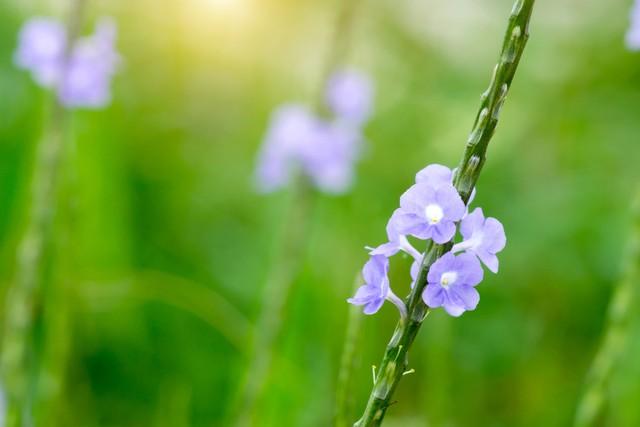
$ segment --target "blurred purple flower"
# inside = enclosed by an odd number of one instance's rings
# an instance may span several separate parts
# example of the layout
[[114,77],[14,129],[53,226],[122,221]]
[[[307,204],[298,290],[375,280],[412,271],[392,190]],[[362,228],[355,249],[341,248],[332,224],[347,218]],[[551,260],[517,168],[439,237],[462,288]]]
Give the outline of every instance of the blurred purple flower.
[[301,161],[304,171],[321,191],[332,194],[340,194],[349,190],[353,184],[355,164],[360,156],[362,137],[358,131],[341,125],[337,123],[331,123],[317,120],[311,140],[306,144],[300,147]]
[[485,218],[481,208],[476,208],[474,211],[463,219],[460,226],[460,231],[463,237],[463,241],[453,246],[452,252],[465,251],[473,253],[486,265],[488,269],[494,273],[498,272],[499,263],[496,254],[502,250],[506,244],[506,238],[503,226],[496,218]]
[[261,192],[269,192],[274,191],[288,184],[293,168],[298,166],[302,149],[305,145],[312,144],[315,138],[314,134],[318,125],[314,116],[305,106],[294,104],[288,104],[277,108],[271,117],[269,126],[258,157],[258,164],[256,172],[256,184]]
[[456,228],[455,222],[459,221],[465,213],[466,208],[457,191],[451,184],[436,186],[426,182],[419,182],[411,187],[402,195],[400,201],[401,211],[396,221],[397,230],[402,234],[409,234],[421,239],[433,239],[434,243],[442,244],[451,240],[455,234]]
[[365,284],[358,289],[355,295],[347,300],[350,303],[356,305],[364,305],[364,314],[373,314],[377,312],[383,304],[390,292],[388,275],[389,261],[387,257],[380,255],[373,255],[365,265],[362,272]]
[[106,106],[110,101],[110,87],[111,79],[121,60],[115,49],[116,28],[114,22],[106,18],[99,22],[93,35],[77,40],[69,51],[69,57],[65,64],[67,37],[63,26],[54,20],[43,18],[35,18],[26,23],[20,33],[18,48],[15,57],[16,64],[21,67],[30,70],[37,83],[48,88],[56,88],[60,102],[67,107],[76,107],[99,108]]
[[372,111],[373,97],[373,91],[372,84],[369,78],[362,73],[352,70],[343,70],[333,74],[328,82],[326,90],[326,103],[337,118],[346,122],[356,125],[362,125],[369,117]]
[[111,79],[115,73],[120,62],[120,58],[115,50],[116,28],[112,20],[103,19],[98,24],[95,32],[92,36],[83,38],[77,41],[72,52],[66,72],[59,91],[59,96],[62,104],[68,107],[77,107],[100,108],[109,104],[111,96],[110,91]]
[[53,19],[38,17],[30,20],[23,25],[18,37],[18,47],[14,55],[14,61],[19,67],[30,71],[34,80],[40,85],[49,89],[56,85],[60,78],[63,57],[65,52],[67,41],[67,35],[64,26]]
[[442,307],[451,315],[457,317],[465,311],[475,309],[479,301],[479,295],[475,287],[483,279],[483,271],[478,260],[474,255],[466,253],[457,256],[450,252],[444,255],[435,262],[429,270],[427,278],[428,283],[422,295],[424,302],[431,308]]
[[636,0],[634,3],[630,12],[630,25],[627,31],[625,38],[626,45],[629,50],[636,51],[640,50],[640,0]]
[[339,124],[324,121],[316,117],[303,105],[290,104],[278,108],[272,117],[267,134],[259,154],[256,174],[257,188],[263,192],[270,192],[281,188],[288,184],[293,169],[297,167],[322,191],[335,194],[343,193],[351,187],[354,176],[354,166],[360,155],[362,137],[357,131]]

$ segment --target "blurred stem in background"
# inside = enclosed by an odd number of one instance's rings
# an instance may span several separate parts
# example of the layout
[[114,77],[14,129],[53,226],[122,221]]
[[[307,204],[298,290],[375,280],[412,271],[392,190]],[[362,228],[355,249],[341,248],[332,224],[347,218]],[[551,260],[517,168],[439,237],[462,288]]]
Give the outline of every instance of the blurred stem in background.
[[[298,175],[294,180],[289,208],[285,218],[283,234],[280,239],[278,252],[271,261],[272,266],[265,284],[263,302],[253,333],[253,340],[250,352],[250,363],[242,386],[237,425],[243,427],[255,424],[256,408],[260,401],[267,383],[274,352],[275,341],[282,326],[284,315],[284,309],[291,287],[304,260],[315,195],[305,176]],[[327,54],[316,99],[316,108],[320,113],[324,113],[322,93],[332,72],[342,63],[348,49],[352,24],[361,0],[343,0]]]
[[[351,379],[356,357],[356,349],[358,345],[363,314],[361,308],[356,305],[349,305],[349,310],[347,326],[341,359],[336,394],[336,404],[335,427],[344,427],[348,426],[353,404],[353,396],[350,392],[351,384]],[[362,283],[362,275],[358,273],[354,282],[354,294]]]
[[[6,315],[1,358],[0,363],[3,381],[7,391],[7,427],[21,427],[33,424],[32,414],[33,396],[36,355],[33,351],[35,319],[42,303],[43,285],[48,274],[47,253],[53,246],[51,237],[53,225],[56,214],[56,199],[59,189],[60,169],[68,127],[69,114],[56,99],[52,108],[50,122],[36,150],[25,231],[19,241],[16,254],[17,260],[15,279],[8,289],[5,310]],[[68,67],[72,44],[79,32],[86,0],[73,0],[68,21],[67,46],[63,60],[63,73]]]
[[[504,39],[501,53],[493,74],[490,86],[481,98],[481,104],[461,161],[454,178],[454,184],[464,202],[467,203],[486,159],[486,150],[495,130],[501,109],[510,87],[528,38],[528,29],[534,0],[517,0],[513,7]],[[377,372],[372,390],[362,417],[353,425],[359,427],[380,426],[388,408],[392,403],[391,399],[402,377],[408,370],[408,352],[429,310],[422,300],[422,293],[427,283],[427,274],[432,264],[445,253],[451,249],[451,242],[440,246],[429,240],[416,283],[406,301],[406,305],[409,313],[406,319],[400,319],[391,338]]]
[[574,425],[578,427],[589,427],[603,424],[600,419],[606,398],[608,384],[611,376],[627,343],[630,320],[637,297],[635,288],[640,278],[640,191],[638,189],[633,206],[633,219],[627,251],[623,275],[615,289],[608,309],[607,320],[608,325],[587,376],[584,393],[578,405]]

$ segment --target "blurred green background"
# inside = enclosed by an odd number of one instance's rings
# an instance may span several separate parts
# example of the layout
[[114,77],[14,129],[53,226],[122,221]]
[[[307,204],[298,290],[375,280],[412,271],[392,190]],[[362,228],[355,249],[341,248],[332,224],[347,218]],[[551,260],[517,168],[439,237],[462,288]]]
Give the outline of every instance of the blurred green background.
[[[46,262],[60,265],[47,287],[63,281],[70,291],[61,302],[71,314],[57,333],[64,348],[64,393],[45,426],[233,426],[231,407],[248,364],[249,330],[261,307],[263,290],[291,202],[291,194],[256,195],[251,182],[255,159],[271,110],[281,102],[315,102],[340,1],[282,0],[103,0],[90,2],[84,33],[90,32],[98,16],[113,15],[119,26],[118,47],[126,63],[114,82],[114,103],[104,111],[76,111],[72,118],[71,150],[66,172],[74,183],[56,227],[57,239]],[[565,426],[571,423],[587,370],[603,332],[607,302],[620,275],[630,221],[630,204],[638,183],[640,112],[640,56],[624,49],[630,0],[538,0],[532,21],[530,39],[479,182],[476,203],[504,223],[508,238],[499,275],[486,275],[478,309],[454,320],[438,310],[428,317],[410,356],[415,373],[403,378],[385,426]],[[288,299],[265,394],[255,410],[260,426],[331,426],[335,405],[336,384],[354,276],[368,257],[362,246],[383,243],[385,222],[419,169],[430,163],[456,165],[499,50],[512,0],[361,0],[345,65],[370,73],[376,85],[376,111],[366,130],[368,145],[353,192],[339,197],[316,195],[303,263]],[[24,228],[35,146],[49,127],[50,97],[11,63],[20,25],[32,15],[63,16],[66,1],[2,0],[0,12],[0,299],[14,277],[16,244]],[[603,426],[640,426],[640,317],[635,314],[626,351],[609,384]],[[362,320],[350,398],[354,421],[363,409],[371,384],[371,365],[378,363],[398,315],[389,303],[376,315]],[[409,259],[394,258],[391,281],[397,294],[407,293]],[[38,312],[38,325],[46,325],[46,315]]]

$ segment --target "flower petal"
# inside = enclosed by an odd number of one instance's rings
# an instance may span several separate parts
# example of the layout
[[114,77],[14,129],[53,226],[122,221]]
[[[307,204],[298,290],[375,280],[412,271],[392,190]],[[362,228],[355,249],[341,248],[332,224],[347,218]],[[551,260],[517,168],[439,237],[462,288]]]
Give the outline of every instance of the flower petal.
[[478,248],[475,252],[478,257],[487,267],[491,272],[496,273],[498,272],[499,264],[498,257],[494,254],[487,251],[482,248]]
[[422,298],[426,305],[434,308],[442,306],[445,302],[445,295],[444,290],[441,286],[437,285],[429,284],[424,290],[422,294]]
[[488,251],[494,254],[499,252],[504,249],[506,242],[506,237],[503,225],[496,219],[491,217],[486,219],[484,226],[484,245]]
[[472,310],[476,308],[479,302],[480,298],[478,291],[474,287],[464,285],[460,286],[455,286],[451,288],[450,292],[456,296],[463,304],[464,308],[467,310]]
[[385,300],[381,298],[374,300],[369,303],[365,306],[363,310],[364,314],[370,315],[375,313],[380,309],[383,304]]
[[460,226],[460,232],[463,237],[463,239],[467,240],[472,238],[473,234],[481,229],[484,223],[484,216],[483,212],[481,208],[476,208],[461,221]]
[[444,221],[440,223],[432,226],[432,238],[435,243],[442,244],[449,242],[454,236],[456,231],[456,227],[454,223],[449,221]]
[[459,275],[459,283],[470,286],[475,286],[482,281],[484,272],[483,271],[479,261],[473,253],[464,253],[456,256],[456,269]]
[[451,169],[445,166],[438,164],[431,164],[426,167],[417,173],[415,179],[416,183],[424,182],[434,186],[444,185],[451,184],[453,175]]

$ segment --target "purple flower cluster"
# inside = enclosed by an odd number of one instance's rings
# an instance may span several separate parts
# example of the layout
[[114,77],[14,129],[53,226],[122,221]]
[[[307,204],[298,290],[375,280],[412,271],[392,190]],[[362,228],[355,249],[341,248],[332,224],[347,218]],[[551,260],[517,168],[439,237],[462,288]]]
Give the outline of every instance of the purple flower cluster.
[[629,50],[636,51],[640,50],[640,0],[636,0],[633,5],[630,14],[630,25],[627,31],[625,38],[626,45]]
[[111,96],[110,91],[111,80],[117,69],[121,59],[115,49],[116,29],[114,22],[109,19],[102,19],[97,25],[94,34],[75,40],[72,46],[68,46],[68,37],[65,27],[58,21],[48,18],[33,18],[24,24],[20,32],[18,46],[14,56],[14,61],[19,67],[29,71],[36,82],[43,87],[55,90],[62,105],[69,108],[83,107],[88,108],[102,108],[109,104]]
[[453,244],[451,250],[434,262],[427,273],[427,284],[422,294],[423,301],[431,308],[443,307],[448,314],[456,317],[467,311],[475,309],[479,301],[479,294],[475,287],[483,280],[482,262],[492,273],[497,273],[499,264],[497,254],[507,245],[503,225],[494,218],[486,218],[480,207],[470,212],[453,185],[453,171],[444,166],[435,164],[426,167],[416,175],[416,183],[400,197],[400,208],[395,210],[387,225],[388,242],[370,250],[371,259],[365,266],[363,273],[365,283],[348,302],[358,305],[364,305],[366,314],[375,313],[386,299],[395,304],[402,314],[407,312],[404,304],[391,290],[387,274],[390,257],[401,251],[415,258],[411,268],[412,288],[418,278],[423,255],[410,244],[407,235],[422,240],[432,239],[437,245],[451,242],[459,229],[462,240]]
[[370,81],[362,74],[351,71],[343,71],[333,75],[328,82],[325,95],[327,106],[333,116],[328,119],[319,116],[303,105],[289,104],[279,107],[272,115],[266,136],[259,154],[255,178],[258,189],[263,192],[273,192],[288,184],[294,172],[300,172],[306,175],[317,188],[326,193],[339,194],[348,191],[354,181],[354,167],[360,155],[363,138],[362,129],[371,112],[373,93]]

